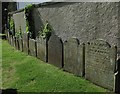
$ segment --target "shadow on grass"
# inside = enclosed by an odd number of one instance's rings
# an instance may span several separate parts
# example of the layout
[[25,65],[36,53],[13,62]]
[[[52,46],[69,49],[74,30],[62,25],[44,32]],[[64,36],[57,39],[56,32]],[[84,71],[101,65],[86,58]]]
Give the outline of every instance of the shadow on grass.
[[3,90],[5,89],[2,90],[2,94],[18,94],[17,91],[17,89],[13,89],[9,88],[11,89],[7,89]]

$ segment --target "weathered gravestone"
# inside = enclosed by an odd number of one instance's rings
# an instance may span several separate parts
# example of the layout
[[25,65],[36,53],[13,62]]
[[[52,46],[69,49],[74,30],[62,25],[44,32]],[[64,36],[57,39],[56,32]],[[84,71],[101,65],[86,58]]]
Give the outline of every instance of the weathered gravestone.
[[63,66],[63,44],[61,39],[56,35],[52,35],[49,40],[48,43],[48,63],[52,64],[60,68],[64,67]]
[[29,40],[28,35],[29,34],[25,33],[23,35],[23,51],[28,54],[29,52]]
[[15,40],[16,44],[16,49],[19,50],[19,40],[16,36],[16,42]]
[[16,42],[16,37],[14,35],[13,37],[13,45],[15,48],[16,43],[15,40]]
[[36,45],[36,40],[32,39],[29,39],[29,54],[36,57],[36,48],[37,50]]
[[47,40],[40,37],[36,39],[37,51],[37,57],[43,61],[46,62],[48,61],[48,57],[47,50],[48,52],[47,48],[48,50]]
[[67,41],[65,41],[64,46],[64,70],[65,70],[74,74],[78,76],[83,76],[83,68],[84,70],[83,65],[83,45],[79,45],[79,40],[75,38],[71,38]]
[[12,44],[12,35],[9,36],[9,41],[11,42],[9,42],[11,46]]
[[12,35],[11,40],[11,45],[14,46],[14,40]]
[[111,47],[106,41],[100,40],[95,40],[90,42],[86,45],[85,58],[85,78],[91,81],[96,84],[101,86],[110,90],[114,90],[115,84],[114,86],[115,82],[114,75],[116,63],[115,64],[116,60],[116,49],[115,47]]
[[20,51],[23,51],[23,39],[22,38],[18,38],[19,43],[19,47]]

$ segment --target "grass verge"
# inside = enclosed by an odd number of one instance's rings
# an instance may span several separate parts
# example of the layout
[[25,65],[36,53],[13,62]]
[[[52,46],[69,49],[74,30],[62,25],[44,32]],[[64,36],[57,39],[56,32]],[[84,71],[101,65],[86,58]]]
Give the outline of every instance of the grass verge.
[[107,90],[93,84],[79,77],[77,77],[69,73],[63,71],[52,65],[46,63],[34,57],[28,55],[22,52],[18,51],[14,48],[8,44],[8,42],[3,40],[2,43],[2,80],[2,88],[5,89],[11,88],[13,89],[17,89],[18,92],[107,92]]

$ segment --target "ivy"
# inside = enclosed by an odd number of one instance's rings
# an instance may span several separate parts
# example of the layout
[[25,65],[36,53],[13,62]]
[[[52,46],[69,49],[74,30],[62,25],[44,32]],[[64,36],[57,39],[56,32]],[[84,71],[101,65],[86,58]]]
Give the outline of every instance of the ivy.
[[15,26],[13,18],[10,17],[9,21],[10,25],[10,30],[14,31],[15,30]]
[[52,29],[48,22],[47,22],[40,33],[40,35],[43,39],[48,38],[48,40],[51,35]]
[[30,33],[31,29],[30,21],[31,19],[30,20],[31,12],[35,6],[34,4],[31,4],[27,6],[24,8],[25,13],[26,25],[26,33]]
[[15,34],[15,35],[17,38],[22,37],[22,32],[21,27],[20,25],[19,29]]

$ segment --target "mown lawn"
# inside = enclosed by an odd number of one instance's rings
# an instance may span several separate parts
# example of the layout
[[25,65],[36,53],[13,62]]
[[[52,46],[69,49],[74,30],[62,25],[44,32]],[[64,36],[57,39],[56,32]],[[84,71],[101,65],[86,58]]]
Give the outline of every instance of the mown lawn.
[[97,86],[93,84],[88,81],[84,80],[83,78],[77,77],[69,73],[63,71],[52,65],[46,63],[34,57],[28,55],[22,52],[18,51],[14,48],[8,44],[8,42],[4,40],[5,41],[2,41],[2,79],[2,88],[5,89],[9,89],[9,88],[13,89],[17,89],[18,92],[107,92],[107,90]]

